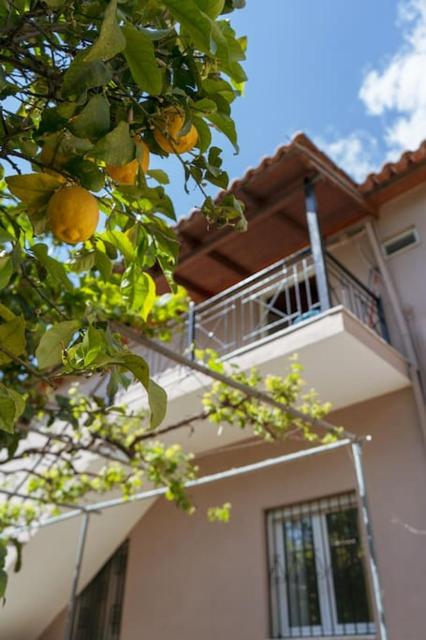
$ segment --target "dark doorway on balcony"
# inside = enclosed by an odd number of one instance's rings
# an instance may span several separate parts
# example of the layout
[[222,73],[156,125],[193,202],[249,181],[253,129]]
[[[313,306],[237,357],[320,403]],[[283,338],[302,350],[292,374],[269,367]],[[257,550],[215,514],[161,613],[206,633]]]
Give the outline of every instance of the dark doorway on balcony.
[[267,309],[265,320],[267,336],[282,329],[296,324],[316,315],[320,312],[320,305],[317,284],[315,275],[302,279],[290,284],[285,285],[267,299],[266,303]]

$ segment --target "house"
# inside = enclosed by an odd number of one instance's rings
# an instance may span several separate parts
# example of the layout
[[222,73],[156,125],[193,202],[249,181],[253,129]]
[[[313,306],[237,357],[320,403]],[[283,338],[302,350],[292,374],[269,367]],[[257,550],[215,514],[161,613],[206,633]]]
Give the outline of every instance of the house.
[[[182,352],[192,343],[217,350],[225,358],[246,368],[255,364],[265,373],[285,373],[289,356],[297,352],[308,384],[334,405],[330,421],[372,441],[364,445],[366,485],[388,636],[391,640],[421,640],[425,638],[423,614],[426,595],[426,450],[425,389],[426,345],[426,143],[357,185],[304,135],[300,134],[233,184],[231,190],[246,203],[249,229],[242,235],[225,228],[208,231],[199,212],[177,224],[183,247],[176,279],[187,287],[195,303],[184,331],[176,336],[172,347]],[[374,612],[371,576],[367,569],[365,540],[360,527],[354,468],[349,449],[342,448],[192,489],[198,512],[189,517],[161,498],[128,504],[92,516],[83,559],[74,640],[165,640],[171,637],[188,640],[254,640],[278,638],[382,638]],[[23,571],[11,578],[7,602],[0,617],[0,636],[6,640],[62,640],[80,525],[77,517],[40,530],[27,544]],[[298,450],[301,443],[253,443],[244,432],[225,428],[221,434],[207,422],[198,422],[172,436],[196,453],[202,474],[238,467]],[[151,364],[169,393],[168,421],[196,413],[206,381],[156,356]],[[232,502],[232,515],[228,524],[207,522],[206,507]],[[139,391],[130,388],[127,403],[138,405]]]

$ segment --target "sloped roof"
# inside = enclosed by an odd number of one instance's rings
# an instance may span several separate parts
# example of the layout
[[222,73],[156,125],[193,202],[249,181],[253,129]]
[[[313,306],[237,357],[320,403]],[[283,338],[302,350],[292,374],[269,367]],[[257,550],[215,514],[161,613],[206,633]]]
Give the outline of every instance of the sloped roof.
[[359,185],[359,191],[371,202],[380,205],[425,182],[426,182],[426,140],[424,140],[416,150],[404,152],[399,159],[393,162],[385,163],[379,171],[374,173],[369,174],[363,183]]
[[[324,236],[329,235],[374,211],[351,178],[329,158],[303,133],[298,133],[289,143],[278,148],[273,156],[264,158],[257,167],[249,169],[242,178],[235,180],[227,192],[218,193],[217,201],[221,200],[225,193],[232,193],[244,202],[249,223],[248,230],[244,235],[229,228],[209,229],[203,216],[197,210],[178,223],[177,230],[181,245],[180,262],[176,272],[176,280],[186,287],[195,300],[202,300],[223,290],[251,274],[308,245],[308,234],[306,221],[304,195],[304,182],[306,178],[315,178],[319,215]],[[159,292],[167,290],[164,280],[159,276],[157,280]],[[259,243],[259,231],[262,239]]]

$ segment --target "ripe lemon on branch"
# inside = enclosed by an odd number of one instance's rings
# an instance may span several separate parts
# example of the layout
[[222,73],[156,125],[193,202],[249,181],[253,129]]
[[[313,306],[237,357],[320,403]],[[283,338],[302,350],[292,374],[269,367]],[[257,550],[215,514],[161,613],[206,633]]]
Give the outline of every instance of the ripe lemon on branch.
[[99,218],[99,209],[97,199],[85,189],[79,186],[66,186],[58,190],[51,198],[48,205],[47,211],[50,227],[54,235],[57,239],[70,244],[76,244],[89,239],[96,230]]
[[153,134],[156,141],[161,148],[168,153],[175,153],[180,154],[191,150],[197,144],[198,138],[198,132],[193,124],[187,133],[181,133],[185,122],[185,118],[182,112],[178,108],[170,107],[164,110],[158,124],[154,129]]
[[126,185],[135,185],[137,174],[139,168],[144,174],[147,172],[149,164],[149,147],[141,140],[135,142],[139,153],[139,157],[124,165],[107,165],[106,168],[107,173],[118,183]]

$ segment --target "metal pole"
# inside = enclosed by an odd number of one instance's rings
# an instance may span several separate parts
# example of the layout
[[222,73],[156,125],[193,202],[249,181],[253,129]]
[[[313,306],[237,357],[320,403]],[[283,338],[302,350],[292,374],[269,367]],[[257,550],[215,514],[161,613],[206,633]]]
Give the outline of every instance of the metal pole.
[[391,274],[383,257],[376,229],[371,220],[365,223],[366,230],[375,259],[384,283],[405,350],[405,355],[408,361],[409,376],[412,383],[413,393],[424,447],[426,447],[426,419],[424,382],[421,378],[419,364],[407,321],[404,315],[399,297],[398,292],[393,282]]
[[187,326],[188,330],[188,348],[189,358],[194,361],[195,357],[195,337],[196,323],[195,306],[193,301],[190,301],[189,305],[188,316],[188,322]]
[[[349,445],[353,440],[346,438],[331,443],[300,450],[295,452],[272,458],[265,459],[258,462],[238,467],[231,468],[217,473],[207,475],[185,483],[185,488],[193,488],[226,479],[258,471],[260,470],[333,451]],[[87,511],[95,513],[100,513],[104,510],[120,506],[124,506],[137,501],[142,501],[158,497],[163,495],[168,491],[167,487],[163,486],[132,495],[125,498],[118,498],[92,504],[86,507]],[[59,515],[46,520],[40,523],[37,527],[42,528],[79,516],[80,512],[76,511]],[[31,530],[31,525],[24,525],[12,531],[10,535],[15,535],[21,531],[26,530]]]
[[418,369],[418,362],[415,350],[406,319],[405,319],[398,294],[385,260],[383,257],[380,245],[375,228],[370,220],[365,223],[365,226],[373,254],[383,280],[395,318],[404,346],[406,356],[412,365]]
[[322,311],[327,311],[331,307],[329,291],[329,287],[325,259],[323,243],[319,225],[317,209],[317,203],[314,184],[312,180],[306,179],[304,184],[306,215],[312,255],[314,261],[319,300]]
[[388,635],[385,620],[382,593],[378,570],[372,529],[367,498],[362,456],[362,446],[360,442],[352,442],[351,445],[353,455],[359,505],[362,525],[366,542],[366,559],[371,580],[373,601],[377,628],[380,640],[388,640]]
[[86,512],[83,517],[81,525],[76,557],[71,593],[69,603],[65,631],[64,640],[72,640],[75,618],[77,596],[77,592],[81,569],[87,534],[89,522],[90,514]]

